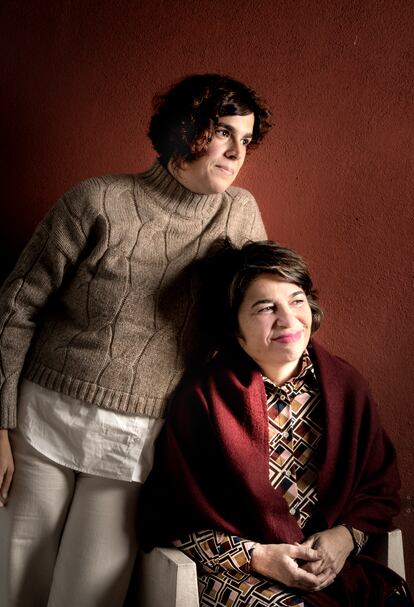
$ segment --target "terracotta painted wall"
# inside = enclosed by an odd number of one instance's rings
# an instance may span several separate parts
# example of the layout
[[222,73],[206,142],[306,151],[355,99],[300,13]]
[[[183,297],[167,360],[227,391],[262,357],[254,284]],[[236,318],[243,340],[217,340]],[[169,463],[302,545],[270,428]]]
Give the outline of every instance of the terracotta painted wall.
[[396,444],[401,464],[403,510],[397,522],[404,532],[408,577],[414,583],[414,530],[411,498],[414,494],[413,453],[413,242],[413,106],[413,51],[414,5],[410,0],[298,1],[154,0],[46,0],[31,3],[3,0],[0,7],[1,107],[1,213],[0,240],[3,277],[36,224],[61,193],[81,178],[111,172],[139,171],[149,166],[154,154],[145,136],[152,94],[182,76],[193,72],[220,71],[241,79],[258,89],[271,105],[276,125],[262,149],[252,155],[238,183],[255,192],[271,237],[298,249],[311,265],[327,315],[319,340],[357,366],[366,375],[378,400],[383,422]]

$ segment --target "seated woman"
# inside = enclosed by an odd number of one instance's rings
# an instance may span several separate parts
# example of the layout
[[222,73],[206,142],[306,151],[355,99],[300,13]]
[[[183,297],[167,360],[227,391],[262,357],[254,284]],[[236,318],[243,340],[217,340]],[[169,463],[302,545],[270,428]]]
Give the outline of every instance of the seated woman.
[[197,562],[201,606],[352,606],[413,605],[403,581],[392,571],[359,553],[370,535],[392,529],[392,518],[398,511],[399,479],[394,448],[381,426],[376,406],[360,373],[343,360],[332,355],[310,337],[319,327],[322,315],[307,266],[297,253],[271,242],[249,243],[239,250],[226,243],[210,262],[204,307],[208,314],[205,327],[216,347],[215,355],[202,371],[194,372],[181,383],[156,447],[155,465],[144,488],[141,503],[142,540],[145,548],[172,543]]

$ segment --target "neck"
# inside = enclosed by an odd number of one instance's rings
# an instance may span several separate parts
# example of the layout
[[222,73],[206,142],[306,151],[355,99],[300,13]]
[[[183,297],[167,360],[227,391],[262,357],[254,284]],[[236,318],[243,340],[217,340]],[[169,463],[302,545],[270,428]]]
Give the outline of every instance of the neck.
[[164,209],[198,221],[202,216],[211,217],[215,209],[218,209],[222,203],[222,194],[199,194],[191,191],[180,183],[173,174],[158,161],[156,161],[151,168],[138,176],[144,188],[154,201],[155,201]]
[[279,386],[285,383],[299,372],[302,362],[302,358],[298,361],[293,361],[280,366],[268,365],[261,365],[259,362],[258,364],[263,374],[269,379],[276,385]]
[[187,181],[185,177],[185,163],[183,163],[179,166],[173,163],[171,159],[170,159],[167,165],[167,169],[170,174],[183,186],[193,192],[198,194],[202,194],[205,192],[197,192],[193,189],[190,190],[188,186]]

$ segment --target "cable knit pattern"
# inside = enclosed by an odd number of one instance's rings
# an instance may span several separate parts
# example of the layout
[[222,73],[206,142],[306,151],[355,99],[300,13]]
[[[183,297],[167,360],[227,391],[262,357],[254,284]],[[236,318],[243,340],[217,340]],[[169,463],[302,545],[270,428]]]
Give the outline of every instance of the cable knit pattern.
[[162,416],[168,399],[181,376],[186,357],[197,335],[192,312],[197,291],[197,277],[189,268],[189,263],[203,256],[213,240],[226,235],[239,245],[246,240],[265,239],[265,230],[255,201],[249,192],[233,186],[222,194],[205,195],[192,193],[180,185],[157,161],[151,169],[140,175],[107,176],[87,180],[77,185],[60,199],[38,227],[0,293],[0,384],[1,428],[15,427],[18,384],[21,376],[48,388],[99,406],[132,414],[138,413],[156,417]]

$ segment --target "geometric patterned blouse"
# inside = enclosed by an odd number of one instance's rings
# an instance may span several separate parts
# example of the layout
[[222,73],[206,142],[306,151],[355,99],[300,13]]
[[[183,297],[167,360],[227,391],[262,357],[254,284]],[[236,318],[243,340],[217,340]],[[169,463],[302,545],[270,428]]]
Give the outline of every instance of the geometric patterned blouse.
[[[300,373],[279,387],[263,376],[267,399],[269,426],[269,476],[272,487],[280,489],[290,508],[290,513],[296,518],[301,529],[316,510],[318,502],[316,488],[318,465],[318,448],[322,435],[322,412],[320,392],[311,359],[305,350]],[[254,542],[214,530],[203,530],[179,539],[173,543],[197,563],[200,603],[200,607],[261,607],[265,606],[280,607],[304,606],[302,599],[275,582],[259,577],[250,572],[250,563]],[[364,545],[366,538],[363,533],[353,530],[358,550]]]
[[317,505],[316,485],[318,469],[317,464],[317,451],[321,438],[322,425],[321,420],[320,392],[315,376],[312,363],[307,352],[303,358],[302,368],[299,374],[281,386],[277,386],[267,378],[263,377],[267,398],[269,425],[269,475],[272,486],[280,489],[290,508],[290,512],[297,520],[301,528],[316,509]]

